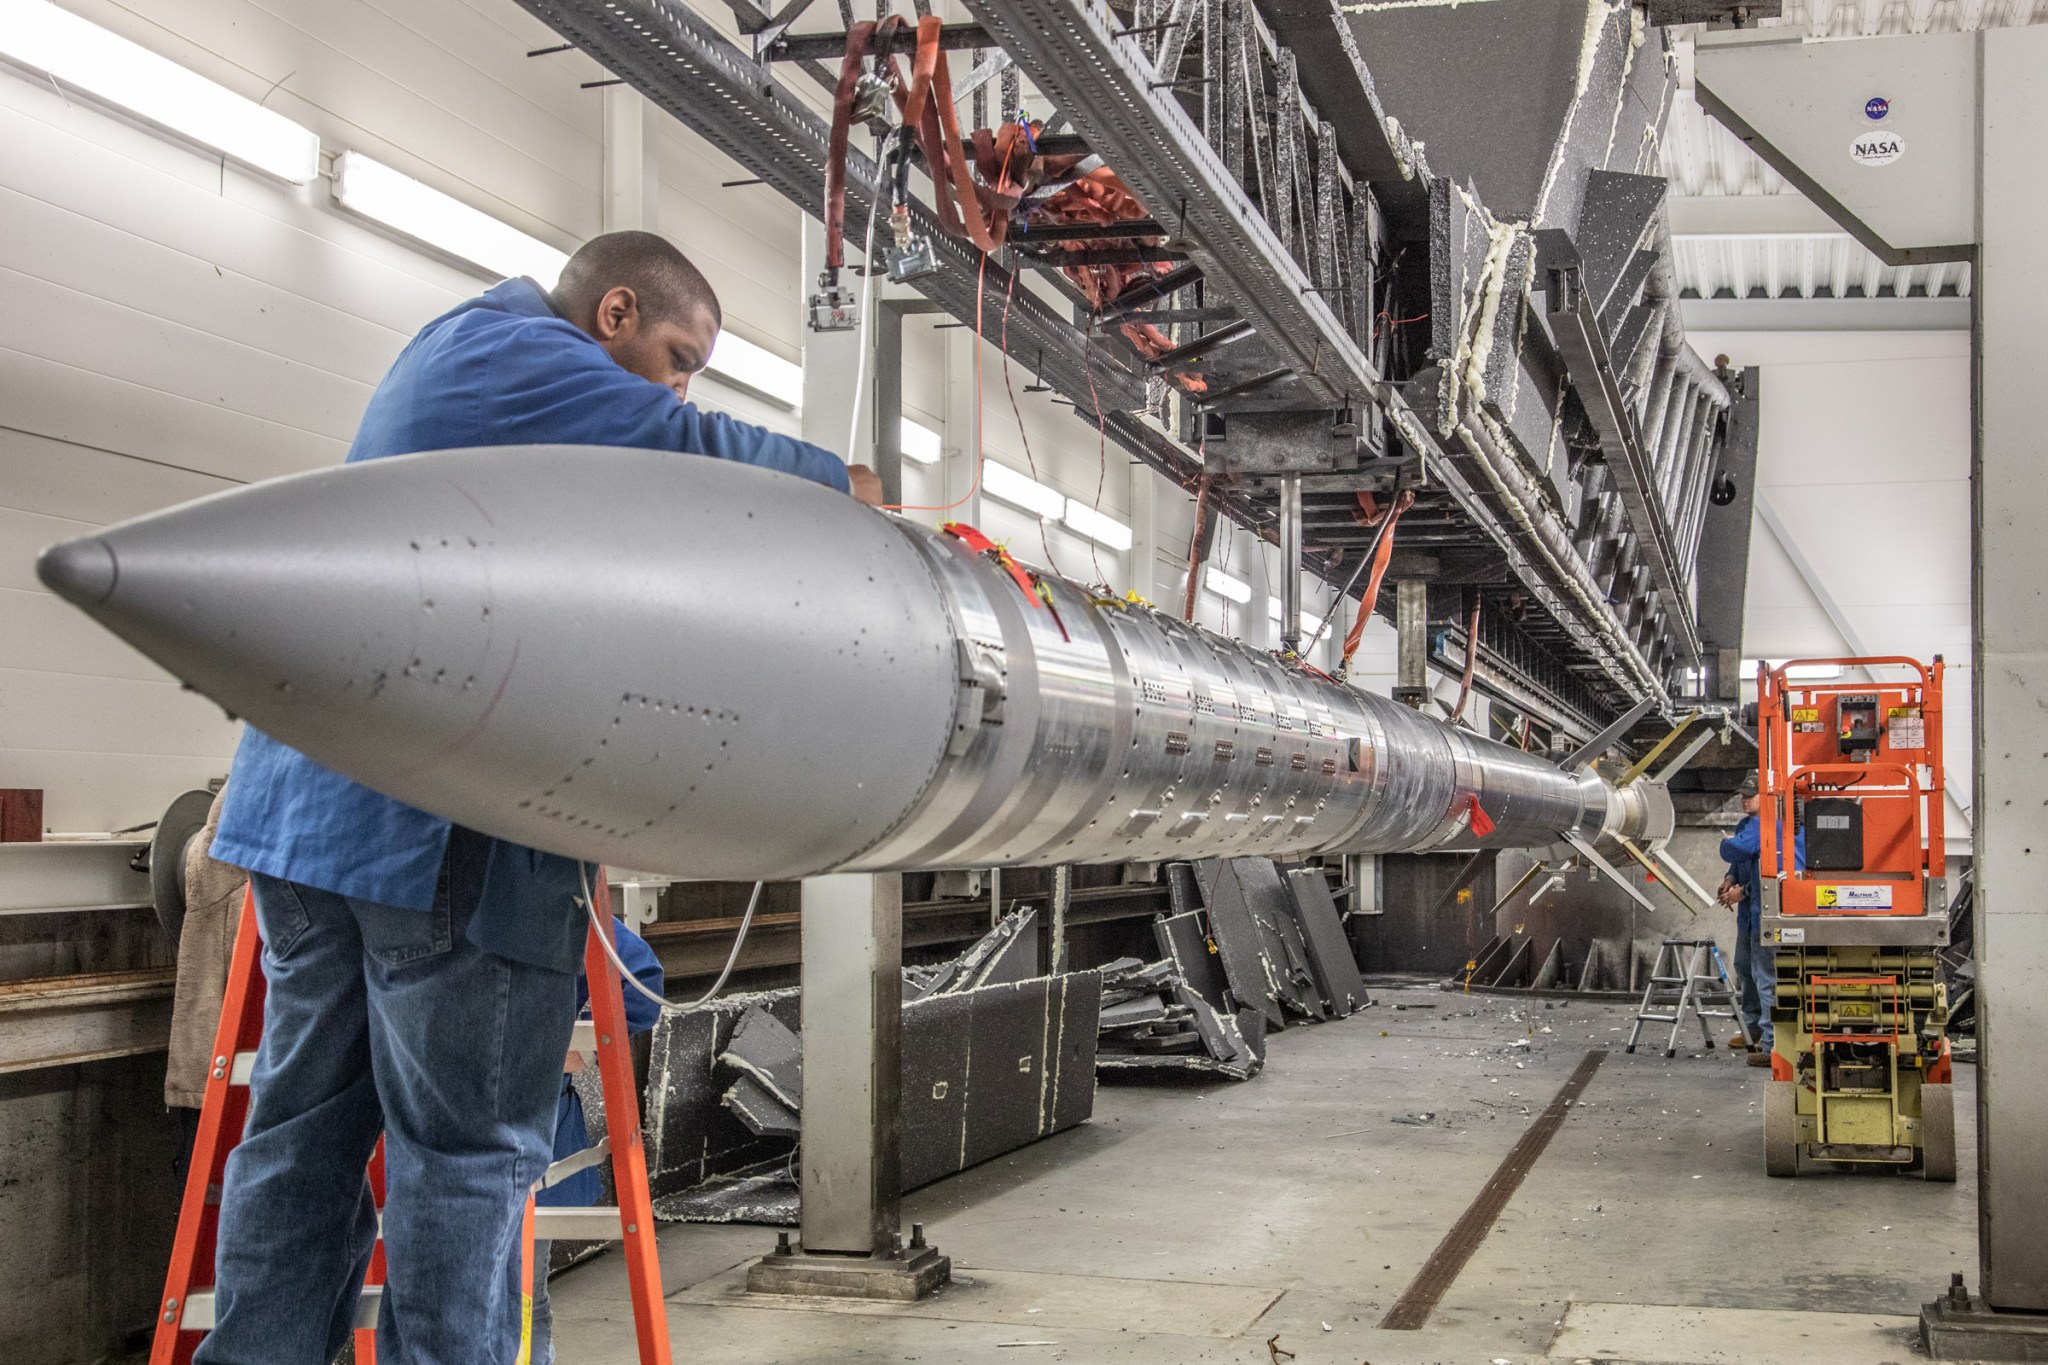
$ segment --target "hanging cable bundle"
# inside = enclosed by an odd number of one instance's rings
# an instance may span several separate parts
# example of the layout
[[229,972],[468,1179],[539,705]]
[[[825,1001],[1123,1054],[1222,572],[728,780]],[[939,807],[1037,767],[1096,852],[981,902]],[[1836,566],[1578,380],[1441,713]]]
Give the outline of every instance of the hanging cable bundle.
[[1341,678],[1347,676],[1350,664],[1361,644],[1365,630],[1375,610],[1378,597],[1391,556],[1397,523],[1401,514],[1414,504],[1414,492],[1405,489],[1384,513],[1384,521],[1371,562],[1371,572],[1352,626],[1346,637],[1337,676]]

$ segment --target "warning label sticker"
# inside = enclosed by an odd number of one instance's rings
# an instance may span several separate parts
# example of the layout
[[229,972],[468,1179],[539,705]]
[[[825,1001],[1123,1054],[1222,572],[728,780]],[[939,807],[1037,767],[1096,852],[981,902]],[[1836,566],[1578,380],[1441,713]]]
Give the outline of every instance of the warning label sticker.
[[1821,884],[1816,889],[1816,907],[1820,909],[1861,910],[1891,909],[1893,904],[1892,888],[1888,886],[1845,884]]
[[1861,166],[1875,167],[1891,164],[1903,156],[1905,149],[1903,136],[1896,130],[1862,133],[1851,142],[1850,158]]
[[1819,720],[1819,710],[1815,708],[1793,708],[1791,712],[1791,720],[1796,723],[1811,723]]
[[1925,720],[1919,717],[1903,717],[1891,720],[1888,727],[1889,747],[1896,750],[1916,750],[1926,747]]

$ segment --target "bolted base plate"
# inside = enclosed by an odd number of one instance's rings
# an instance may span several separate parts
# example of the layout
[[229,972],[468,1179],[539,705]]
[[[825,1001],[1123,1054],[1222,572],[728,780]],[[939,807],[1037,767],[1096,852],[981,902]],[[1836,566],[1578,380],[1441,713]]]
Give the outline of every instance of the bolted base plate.
[[1944,1296],[1924,1306],[1921,1315],[1921,1342],[1931,1357],[1938,1360],[2048,1362],[2048,1314],[2000,1311],[1967,1293],[1960,1284],[1954,1284]]
[[788,1253],[774,1252],[750,1264],[746,1275],[748,1293],[913,1302],[929,1296],[950,1281],[950,1259],[929,1246],[910,1249],[893,1257],[867,1257],[808,1253],[799,1248]]

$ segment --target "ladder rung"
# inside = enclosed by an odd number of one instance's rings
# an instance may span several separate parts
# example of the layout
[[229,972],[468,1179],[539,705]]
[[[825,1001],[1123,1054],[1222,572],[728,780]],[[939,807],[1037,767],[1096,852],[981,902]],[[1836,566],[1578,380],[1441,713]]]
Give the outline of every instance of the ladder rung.
[[597,1046],[595,1022],[580,1019],[573,1028],[569,1051],[581,1054],[587,1058],[595,1058]]
[[255,1051],[240,1051],[234,1055],[228,1079],[229,1083],[236,1086],[247,1086],[250,1082],[256,1055]]
[[[617,1241],[622,1238],[620,1213],[616,1206],[537,1208],[535,1213],[536,1239]],[[178,1324],[185,1331],[210,1331],[215,1325],[215,1293],[210,1289],[191,1293],[187,1298]],[[377,1325],[381,1286],[365,1285],[357,1305],[354,1327],[370,1330]]]
[[1637,1016],[1638,1020],[1653,1022],[1677,1022],[1679,1016],[1675,1014],[1664,1014],[1644,1013]]
[[537,1239],[560,1240],[617,1241],[623,1239],[621,1212],[616,1206],[595,1206],[591,1207],[542,1207],[535,1210],[535,1235]]
[[[215,1325],[215,1294],[212,1289],[193,1292],[187,1297],[179,1324],[180,1331],[210,1331]],[[364,1285],[357,1303],[353,1326],[357,1329],[373,1329],[377,1326],[381,1296],[381,1285]]]
[[1654,976],[1650,979],[1653,983],[1662,984],[1684,984],[1687,978],[1683,976]]

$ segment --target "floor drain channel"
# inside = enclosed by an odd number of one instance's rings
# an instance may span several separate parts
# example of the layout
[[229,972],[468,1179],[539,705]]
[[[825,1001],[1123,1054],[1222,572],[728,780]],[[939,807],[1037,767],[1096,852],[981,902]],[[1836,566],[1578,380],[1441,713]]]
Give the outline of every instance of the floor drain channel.
[[1378,1326],[1390,1330],[1418,1330],[1423,1326],[1487,1234],[1564,1121],[1570,1107],[1584,1091],[1607,1052],[1589,1051],[1543,1112],[1523,1134]]

